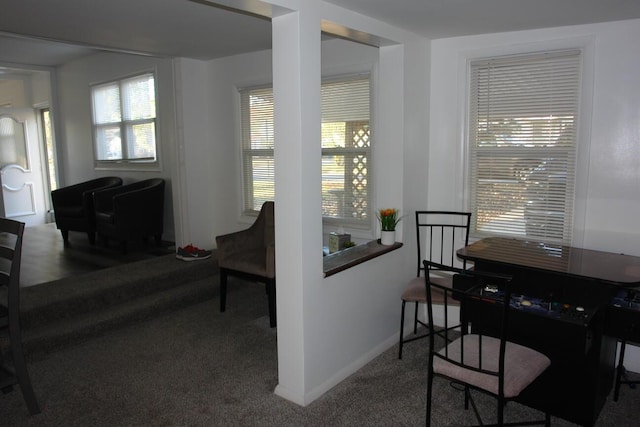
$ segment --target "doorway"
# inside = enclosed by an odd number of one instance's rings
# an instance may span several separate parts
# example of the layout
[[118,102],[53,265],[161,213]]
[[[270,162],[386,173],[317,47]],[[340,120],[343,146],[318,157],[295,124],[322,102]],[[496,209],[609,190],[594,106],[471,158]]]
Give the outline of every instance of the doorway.
[[50,192],[57,184],[55,162],[55,144],[50,107],[50,75],[49,71],[21,69],[0,68],[0,215],[23,222],[28,226],[42,225],[53,220],[51,213]]

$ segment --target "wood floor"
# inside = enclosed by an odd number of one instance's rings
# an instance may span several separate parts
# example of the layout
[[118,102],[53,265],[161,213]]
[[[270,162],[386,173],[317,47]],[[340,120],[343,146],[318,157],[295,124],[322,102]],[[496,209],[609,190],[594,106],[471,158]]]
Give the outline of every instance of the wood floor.
[[99,239],[95,245],[90,245],[86,233],[69,232],[70,243],[69,247],[64,246],[61,234],[54,223],[39,226],[27,227],[24,234],[21,273],[21,286],[31,286],[92,271],[176,252],[174,242],[163,242],[160,247],[156,246],[151,238],[148,243],[140,242],[129,242],[127,253],[123,253],[118,243],[113,241],[107,248]]

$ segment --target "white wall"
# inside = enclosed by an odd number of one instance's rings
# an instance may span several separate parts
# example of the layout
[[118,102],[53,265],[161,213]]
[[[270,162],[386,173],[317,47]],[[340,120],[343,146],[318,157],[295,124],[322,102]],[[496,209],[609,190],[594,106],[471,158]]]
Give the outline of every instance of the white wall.
[[203,62],[183,59],[179,61],[182,112],[184,153],[185,165],[184,178],[188,185],[186,200],[185,234],[184,243],[192,242],[200,247],[215,248],[215,236],[246,228],[256,218],[241,218],[242,202],[241,196],[242,176],[239,137],[239,99],[237,89],[248,86],[270,84],[272,79],[271,50]]
[[[580,225],[575,245],[592,249],[640,255],[640,126],[640,82],[637,77],[640,66],[640,53],[637,44],[640,39],[640,19],[619,22],[436,40],[432,42],[431,71],[431,96],[429,165],[429,206],[436,208],[462,207],[464,202],[464,189],[465,79],[465,65],[468,58],[570,47],[580,47],[585,49],[583,76],[585,83],[579,139],[578,192],[576,223]],[[630,351],[627,366],[634,371],[640,371],[640,353]]]
[[[151,178],[160,177],[166,179],[164,229],[163,239],[174,240],[174,220],[173,213],[172,180],[175,173],[176,131],[173,66],[173,60],[141,56],[112,53],[98,53],[65,64],[58,68],[57,76],[58,102],[58,138],[57,142],[59,169],[63,174],[60,178],[60,186],[69,185],[102,176],[121,176],[126,183]],[[158,120],[159,126],[157,130],[158,154],[161,164],[156,170],[135,171],[119,169],[113,170],[94,170],[92,130],[90,85],[133,75],[144,71],[155,71],[158,96]]]

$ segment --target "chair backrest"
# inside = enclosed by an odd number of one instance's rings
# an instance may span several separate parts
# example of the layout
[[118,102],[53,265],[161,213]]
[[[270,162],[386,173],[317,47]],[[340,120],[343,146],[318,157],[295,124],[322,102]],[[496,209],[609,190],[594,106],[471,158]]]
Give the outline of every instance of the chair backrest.
[[0,286],[7,286],[7,309],[10,320],[17,321],[19,314],[20,292],[20,275],[21,259],[23,235],[25,226],[24,223],[9,219],[4,218],[0,218]]
[[[430,334],[429,366],[438,362],[433,359],[438,359],[453,368],[458,367],[473,372],[469,375],[484,374],[491,378],[483,381],[495,382],[496,387],[495,394],[503,394],[504,380],[505,353],[511,297],[511,277],[506,275],[453,268],[440,264],[424,261],[425,272],[428,273],[432,270],[447,270],[454,273],[452,288],[440,285],[430,280],[430,274],[425,274],[425,279],[427,295],[428,319],[430,325],[439,325],[442,329],[442,334]],[[473,334],[469,334],[469,323],[466,314],[473,304],[484,304],[490,309],[481,311],[485,317],[482,322],[492,325],[489,329],[473,328]],[[442,336],[446,343],[454,342],[440,351],[434,336]],[[462,339],[456,340],[461,335]],[[494,386],[488,386],[490,390]],[[492,345],[487,346],[490,341]]]
[[275,220],[274,201],[265,201],[262,206],[258,216],[250,228],[252,228],[261,230],[264,238],[264,248],[275,244]]
[[[424,271],[423,259],[446,266],[451,267],[456,266],[456,250],[468,245],[471,213],[467,212],[443,211],[415,211],[418,265],[417,270],[417,277]],[[466,263],[462,261],[462,269],[466,268]]]

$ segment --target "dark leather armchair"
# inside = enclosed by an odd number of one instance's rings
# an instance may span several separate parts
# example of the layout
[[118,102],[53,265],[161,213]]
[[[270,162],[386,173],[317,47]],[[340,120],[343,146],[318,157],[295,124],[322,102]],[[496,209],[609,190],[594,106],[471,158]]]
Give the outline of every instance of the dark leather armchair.
[[55,219],[57,227],[61,232],[65,245],[68,245],[69,230],[74,231],[86,232],[92,245],[95,241],[95,234],[96,230],[93,199],[93,192],[101,190],[121,186],[123,182],[121,178],[117,177],[104,177],[61,188],[52,191],[51,194]]
[[220,311],[224,313],[226,302],[227,278],[230,274],[248,278],[256,281],[265,283],[267,292],[271,328],[276,326],[276,300],[275,255],[274,202],[265,202],[258,217],[252,226],[248,229],[216,237],[218,261],[220,274]]
[[124,185],[120,187],[105,190],[94,193],[94,198],[96,225],[97,234],[108,244],[109,239],[119,240],[125,253],[127,246],[127,241],[136,240],[145,240],[149,237],[154,237],[159,246],[163,230],[165,180],[159,178],[155,178]]

